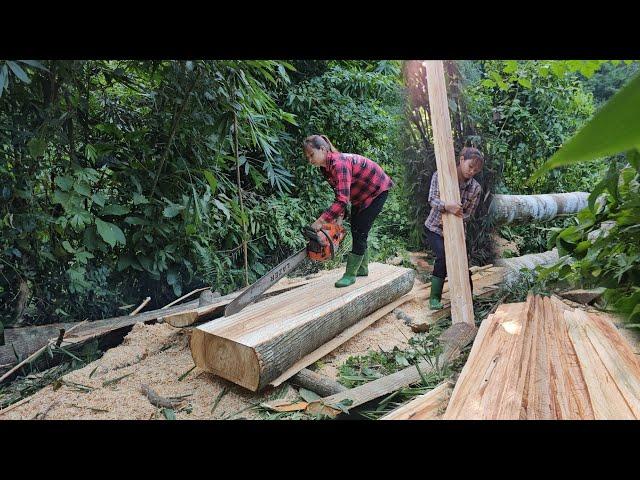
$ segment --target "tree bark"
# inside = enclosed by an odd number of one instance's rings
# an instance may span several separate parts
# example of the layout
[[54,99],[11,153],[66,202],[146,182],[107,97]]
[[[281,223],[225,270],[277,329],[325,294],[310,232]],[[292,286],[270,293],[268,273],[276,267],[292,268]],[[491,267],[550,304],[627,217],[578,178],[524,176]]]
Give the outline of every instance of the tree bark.
[[291,378],[292,383],[299,386],[312,391],[323,397],[332,395],[347,390],[347,388],[336,381],[324,375],[322,375],[305,368]]
[[280,376],[300,359],[329,341],[334,337],[366,316],[411,290],[415,275],[414,270],[375,263],[370,266],[369,277],[359,277],[356,283],[346,288],[336,289],[333,284],[341,274],[337,272],[311,284],[266,300],[256,305],[251,305],[236,314],[213,321],[194,329],[191,340],[191,350],[195,365],[253,391],[258,391]]
[[569,193],[530,195],[494,195],[489,208],[489,214],[495,225],[515,223],[538,222],[552,219],[559,215],[574,214],[587,207],[589,194],[585,192],[573,192]]

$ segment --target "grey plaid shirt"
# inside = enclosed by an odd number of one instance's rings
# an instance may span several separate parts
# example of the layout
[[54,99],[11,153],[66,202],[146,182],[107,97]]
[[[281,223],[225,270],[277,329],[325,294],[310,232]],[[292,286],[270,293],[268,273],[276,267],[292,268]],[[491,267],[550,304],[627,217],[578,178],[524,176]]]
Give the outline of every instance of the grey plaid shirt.
[[[438,173],[436,170],[432,177],[428,199],[432,209],[424,224],[426,228],[443,237],[442,224],[442,212],[444,212],[444,202],[440,198],[438,179]],[[463,209],[463,219],[465,223],[470,219],[479,204],[482,188],[478,182],[472,177],[460,187],[460,192],[461,202]]]

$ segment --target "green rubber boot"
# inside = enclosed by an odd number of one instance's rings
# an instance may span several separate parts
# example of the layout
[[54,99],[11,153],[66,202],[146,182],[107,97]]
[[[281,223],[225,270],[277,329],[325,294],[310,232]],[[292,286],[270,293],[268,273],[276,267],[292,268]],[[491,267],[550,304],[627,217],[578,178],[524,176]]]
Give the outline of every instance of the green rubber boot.
[[353,253],[349,253],[348,255],[345,273],[342,278],[338,280],[335,284],[335,288],[340,288],[348,286],[353,284],[356,280],[357,271],[362,261],[363,255],[357,255]]
[[362,258],[362,261],[359,268],[357,272],[357,276],[368,276],[368,265],[369,255],[368,248],[366,248]]
[[442,292],[444,283],[444,279],[437,277],[433,276],[431,280],[430,306],[431,310],[438,310],[443,308],[441,301]]

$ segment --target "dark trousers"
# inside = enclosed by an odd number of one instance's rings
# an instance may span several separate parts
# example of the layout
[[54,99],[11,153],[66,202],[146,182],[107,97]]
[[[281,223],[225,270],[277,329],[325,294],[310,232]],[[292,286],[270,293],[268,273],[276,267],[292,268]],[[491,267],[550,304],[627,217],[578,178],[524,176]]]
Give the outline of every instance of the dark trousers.
[[[435,256],[434,270],[432,275],[440,278],[444,280],[447,275],[446,260],[445,253],[444,238],[436,233],[423,226],[423,239],[425,242],[431,249]],[[473,291],[473,283],[471,278],[472,274],[469,270],[469,280],[472,293]],[[465,256],[466,252],[464,252]]]
[[376,197],[368,207],[362,210],[352,207],[351,214],[351,227],[353,243],[352,252],[357,255],[363,255],[367,246],[367,241],[369,232],[375,219],[381,211],[388,195],[388,191],[384,191]]

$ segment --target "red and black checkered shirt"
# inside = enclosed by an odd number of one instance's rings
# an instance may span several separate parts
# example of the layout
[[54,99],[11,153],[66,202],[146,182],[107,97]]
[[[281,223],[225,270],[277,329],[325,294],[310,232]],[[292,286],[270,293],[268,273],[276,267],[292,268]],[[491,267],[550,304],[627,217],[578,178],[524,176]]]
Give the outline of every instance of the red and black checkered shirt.
[[[440,195],[438,181],[438,173],[436,170],[432,177],[428,199],[428,201],[432,208],[431,211],[424,224],[426,228],[443,237],[442,213],[444,212],[445,201],[440,199]],[[482,188],[478,182],[473,178],[471,178],[460,186],[460,193],[461,203],[463,210],[463,224],[466,224],[473,214],[479,204]]]
[[368,207],[379,194],[390,189],[393,185],[393,181],[377,163],[361,155],[337,152],[328,152],[326,168],[321,167],[321,171],[335,192],[335,201],[321,216],[322,221],[331,222],[343,214],[346,206],[349,202],[355,207],[361,210]]

